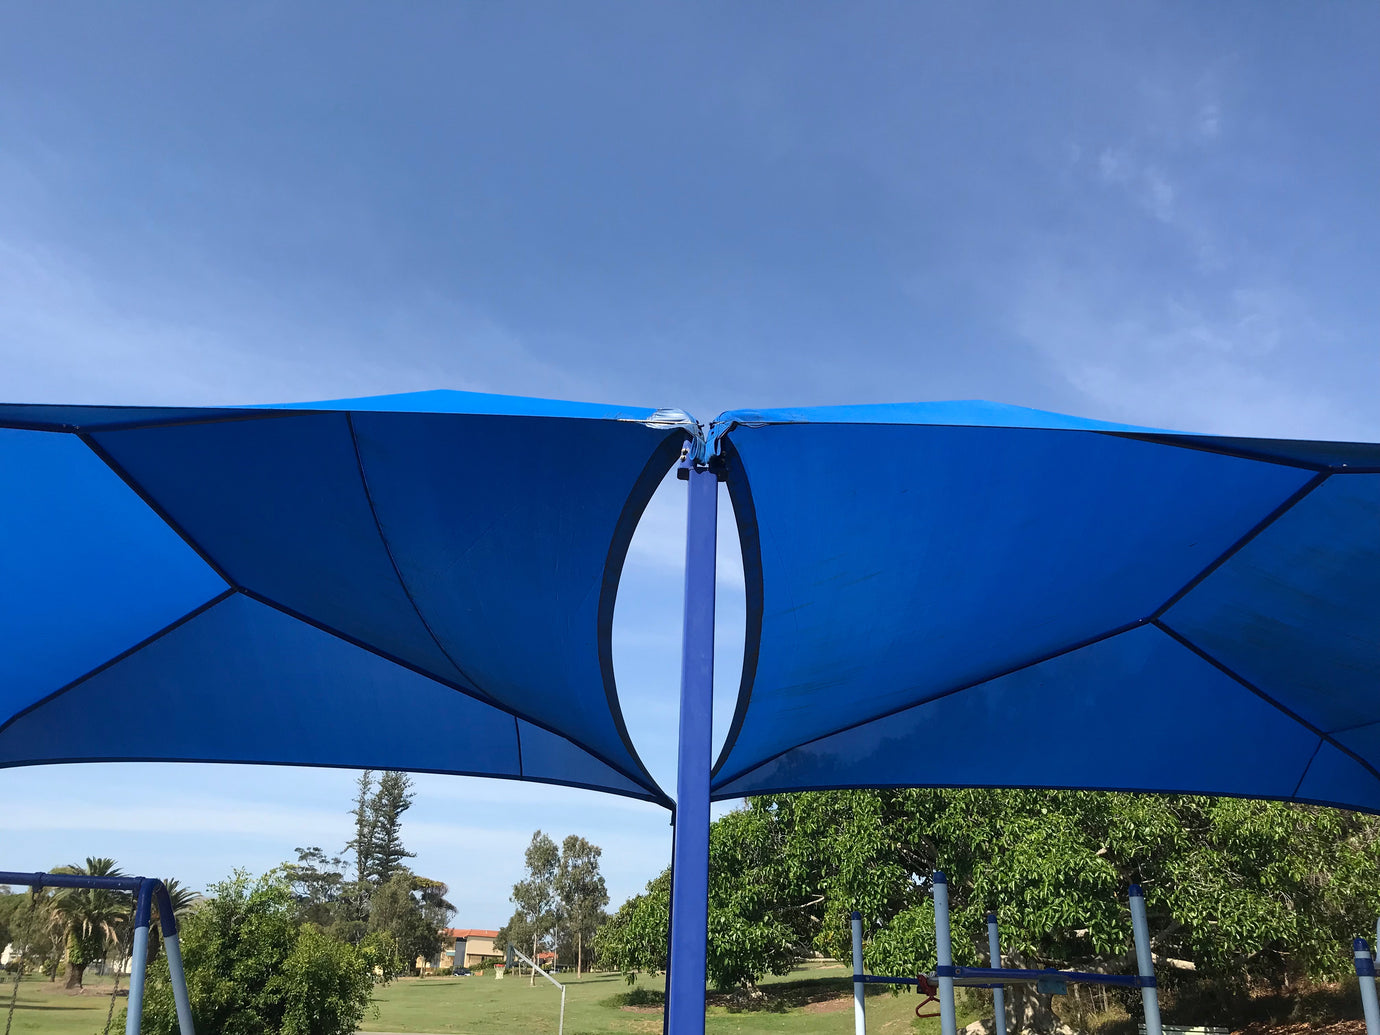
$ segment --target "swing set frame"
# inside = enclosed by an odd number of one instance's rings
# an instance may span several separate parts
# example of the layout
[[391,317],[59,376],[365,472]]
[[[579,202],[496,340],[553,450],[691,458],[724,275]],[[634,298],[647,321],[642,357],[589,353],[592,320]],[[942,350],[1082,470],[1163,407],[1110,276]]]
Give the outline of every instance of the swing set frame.
[[135,896],[134,929],[132,943],[125,1035],[140,1035],[152,909],[156,899],[164,949],[167,958],[180,1035],[195,1035],[181,956],[177,922],[166,887],[160,879],[145,877],[119,877],[31,872],[0,871],[0,885],[28,886],[33,894],[45,888],[67,888],[98,889],[129,892]]
[[[853,970],[855,1017],[855,1035],[866,1035],[865,990],[867,984],[913,985],[927,998],[916,1009],[917,1016],[935,1016],[919,1012],[938,999],[942,1035],[957,1035],[954,989],[958,986],[986,988],[993,991],[997,1035],[1006,1035],[1004,986],[1018,984],[1033,984],[1042,990],[1063,992],[1068,982],[1138,988],[1142,998],[1146,1035],[1163,1035],[1144,895],[1140,885],[1131,884],[1128,891],[1138,972],[1132,976],[1050,969],[1045,970],[1002,968],[997,917],[989,912],[987,919],[990,967],[960,967],[953,965],[947,878],[942,871],[935,871],[930,879],[935,918],[937,966],[934,973],[910,978],[866,974],[864,970],[861,913],[852,912]],[[1380,1035],[1380,1030],[1370,1030],[1367,1035]]]

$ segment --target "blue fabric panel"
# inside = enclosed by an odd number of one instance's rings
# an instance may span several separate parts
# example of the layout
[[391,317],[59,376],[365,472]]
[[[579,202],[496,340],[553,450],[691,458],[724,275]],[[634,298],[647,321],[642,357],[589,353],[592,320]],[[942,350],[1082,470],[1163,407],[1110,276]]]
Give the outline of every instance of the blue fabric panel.
[[364,487],[346,414],[332,413],[256,420],[184,425],[95,434],[93,438],[236,584],[445,680],[460,681],[462,677],[432,639],[401,586],[376,525]]
[[1043,429],[1126,431],[1153,431],[1135,426],[1094,420],[1023,407],[978,400],[942,401],[727,411],[714,420],[715,426],[735,422],[743,425],[789,423],[933,425]]
[[648,797],[646,790],[601,762],[566,739],[522,720],[515,720],[518,727],[523,779],[602,789],[621,789],[631,796]]
[[[610,699],[601,660],[608,652],[613,588],[605,585],[605,569],[630,489],[653,455],[668,443],[668,431],[616,422],[513,418],[504,420],[458,415],[357,413],[355,427],[371,496],[390,548],[414,601],[441,643],[473,683],[518,714],[564,732],[610,761],[630,757],[620,732],[616,700]],[[667,454],[643,490],[648,497],[673,460]]]
[[1380,719],[1380,494],[1380,475],[1333,475],[1238,552],[1166,614],[1165,623],[1250,682],[1323,729],[1334,730]]
[[717,798],[773,790],[819,787],[913,785],[1082,788],[1233,794],[1286,798],[1292,795],[1319,742],[1314,734],[1152,626],[1142,627],[1008,676],[802,746],[715,790]]
[[[1368,768],[1346,753],[1327,743],[1322,744],[1296,794],[1296,799],[1327,805],[1345,803],[1350,807],[1370,811],[1380,811],[1380,782],[1372,768]],[[1369,758],[1380,759],[1380,753],[1371,752]]]
[[0,587],[0,722],[147,638],[227,589],[224,582],[185,544],[75,435],[0,429]]
[[155,424],[241,417],[244,411],[232,408],[128,407],[0,404],[0,427],[55,431],[92,430],[135,424]]
[[735,430],[730,438],[739,460],[730,464],[730,476],[750,486],[760,538],[763,615],[755,675],[737,739],[721,769],[726,778],[797,743],[1027,664],[1148,617],[1311,478],[1309,471],[1102,434],[972,427],[802,424]]
[[[0,765],[53,761],[118,759],[252,762],[398,769],[463,774],[516,777],[520,774],[517,730],[512,716],[240,595],[233,596],[0,730]],[[588,784],[594,771],[573,749],[569,773],[556,766],[542,777]],[[649,797],[622,779],[609,790]]]

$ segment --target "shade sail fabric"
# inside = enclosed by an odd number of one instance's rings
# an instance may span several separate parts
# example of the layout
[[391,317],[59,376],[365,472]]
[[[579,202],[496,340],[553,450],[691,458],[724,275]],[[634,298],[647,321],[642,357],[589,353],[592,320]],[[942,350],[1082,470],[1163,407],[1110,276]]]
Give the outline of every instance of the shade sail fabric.
[[743,540],[749,630],[741,693],[713,782],[714,796],[850,786],[1030,786],[1239,794],[1380,809],[1380,446],[1190,436],[1107,424],[983,402],[728,413],[714,427]]
[[610,639],[616,584],[636,521],[694,425],[680,414],[460,393],[434,392],[283,407],[209,409],[0,406],[0,475],[7,493],[0,515],[0,765],[111,759],[226,761],[388,768],[512,777],[591,787],[666,803],[626,736],[613,678]]

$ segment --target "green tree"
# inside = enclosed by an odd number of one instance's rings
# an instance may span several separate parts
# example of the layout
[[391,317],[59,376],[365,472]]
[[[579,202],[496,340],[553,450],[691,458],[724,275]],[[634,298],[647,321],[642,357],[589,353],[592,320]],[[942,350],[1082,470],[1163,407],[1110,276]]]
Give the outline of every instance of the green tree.
[[320,847],[296,848],[297,861],[282,864],[280,868],[291,888],[301,922],[312,923],[323,929],[331,929],[346,919],[342,909],[347,882],[344,873],[344,859],[328,856]]
[[556,880],[560,861],[560,853],[554,841],[538,829],[533,835],[524,855],[527,877],[514,885],[510,900],[515,904],[515,911],[507,924],[500,930],[498,940],[501,945],[510,942],[531,947],[531,957],[534,961],[544,945],[549,944],[557,918]]
[[[711,826],[708,916],[707,977],[719,989],[752,988],[765,974],[785,974],[808,949],[812,931],[811,914],[799,907],[816,896],[795,894],[794,876],[782,864],[780,831],[761,813],[748,810],[729,813]],[[631,976],[641,971],[655,972],[665,969],[671,876],[669,868],[647,886],[646,893],[624,905],[599,933],[596,942],[601,961]]]
[[367,878],[376,888],[390,881],[403,867],[406,859],[414,857],[415,853],[405,850],[401,835],[401,816],[410,807],[415,796],[411,779],[405,772],[387,771],[380,776],[377,788],[369,803],[369,817],[370,841],[367,859]]
[[[440,923],[435,922],[435,914],[426,907],[419,881],[423,881],[404,868],[397,871],[392,878],[377,888],[370,901],[369,918],[369,933],[386,933],[395,945],[405,968],[412,968],[417,958],[429,960],[437,956],[441,949]],[[426,885],[436,886],[438,882],[425,881]]]
[[[352,1035],[367,1014],[372,994],[371,960],[367,954],[308,925],[299,925],[291,889],[280,873],[253,881],[241,870],[230,879],[211,888],[209,898],[185,919],[179,934],[195,1029],[225,1035]],[[178,1030],[165,959],[151,967],[141,1029],[151,1035],[174,1035]]]
[[604,878],[598,871],[602,850],[579,835],[569,835],[563,840],[554,887],[558,904],[559,932],[557,951],[564,955],[575,955],[577,974],[582,973],[586,945],[606,916],[605,909],[609,900]]
[[599,927],[594,939],[594,953],[601,967],[621,971],[631,984],[640,972],[661,973],[666,971],[668,960],[670,878],[671,872],[668,868],[646,885],[645,892],[628,900]]
[[[51,922],[65,944],[68,969],[66,988],[81,988],[86,967],[106,957],[107,947],[119,944],[120,933],[129,922],[133,906],[132,897],[127,893],[103,889],[65,888],[57,891],[52,897],[50,910]],[[54,873],[94,876],[117,877],[125,876],[112,859],[88,856],[84,865],[72,864],[55,868]]]
[[[1367,933],[1380,906],[1380,888],[1372,877],[1380,863],[1380,819],[1314,806],[1193,796],[1074,792],[909,789],[823,792],[759,797],[717,821],[711,831],[708,976],[718,985],[749,985],[807,951],[848,958],[850,912],[857,908],[865,919],[867,963],[878,972],[911,973],[935,966],[930,874],[941,867],[949,877],[955,956],[960,965],[985,959],[985,912],[998,912],[1008,961],[1018,964],[1129,972],[1134,960],[1124,888],[1133,881],[1145,886],[1160,979],[1169,984],[1189,969],[1226,992],[1242,993],[1254,984],[1340,976],[1350,963],[1346,948],[1354,934]],[[606,923],[597,942],[602,959],[628,973],[665,966],[655,929],[664,938],[670,875],[666,874]]]

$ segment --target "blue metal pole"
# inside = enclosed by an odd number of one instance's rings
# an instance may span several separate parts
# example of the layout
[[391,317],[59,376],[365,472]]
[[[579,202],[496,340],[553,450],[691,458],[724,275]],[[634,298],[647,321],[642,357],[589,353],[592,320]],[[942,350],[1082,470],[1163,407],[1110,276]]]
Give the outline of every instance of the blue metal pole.
[[1368,945],[1364,939],[1358,938],[1353,941],[1355,970],[1362,999],[1367,1035],[1380,1035],[1380,1003],[1377,1003],[1377,991],[1375,977],[1375,967]]
[[707,465],[693,458],[683,462],[681,474],[688,482],[688,507],[677,797],[674,833],[674,862],[671,907],[671,960],[666,1017],[668,1035],[703,1035],[705,1022],[710,781],[712,738],[713,675],[718,477]]
[[151,907],[156,880],[146,878],[141,883],[137,894],[134,931],[131,958],[131,969],[126,1018],[126,1035],[139,1035],[142,1017],[142,1007],[146,973]]
[[[998,922],[995,914],[989,912],[987,919],[990,963],[994,970],[1002,967]],[[998,985],[993,991],[996,1035],[1007,1035],[1004,989]]]
[[957,1035],[951,938],[949,898],[947,880],[943,871],[935,871],[932,880],[932,889],[935,913],[938,986],[940,1003],[941,1035]]
[[156,885],[160,924],[178,1021],[180,1035],[195,1035],[180,947],[177,922],[168,892],[164,884],[160,881]]
[[1162,1035],[1162,1030],[1154,970],[1146,907],[1143,891],[1138,884],[1131,884],[1128,890],[1139,976],[1142,980],[1142,996],[1146,1035]]
[[865,1004],[865,984],[862,979],[864,970],[861,916],[860,912],[855,910],[851,915],[852,939],[852,956],[854,979],[855,1035],[866,1035]]

